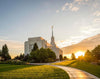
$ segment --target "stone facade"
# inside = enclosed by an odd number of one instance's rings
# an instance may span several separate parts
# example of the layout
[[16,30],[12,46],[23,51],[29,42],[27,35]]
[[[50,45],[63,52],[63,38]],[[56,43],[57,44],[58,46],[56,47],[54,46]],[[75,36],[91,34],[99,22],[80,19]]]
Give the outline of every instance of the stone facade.
[[41,37],[28,38],[28,42],[27,40],[24,45],[25,45],[25,55],[30,54],[31,50],[32,50],[35,43],[37,43],[39,49],[43,47],[44,48],[49,48],[53,51],[54,51],[56,55],[56,59],[59,59],[59,55],[62,55],[63,57],[63,53],[61,49],[56,46],[54,39],[53,32],[53,28],[52,30],[52,35],[51,40],[51,44],[49,44],[46,40]]
[[39,49],[43,47],[43,48],[47,48],[51,45],[49,44],[48,44],[46,40],[45,40],[41,37],[35,37],[33,38],[29,38],[28,41],[26,41],[24,45],[25,45],[25,55],[29,54],[33,48],[34,44],[37,43]]

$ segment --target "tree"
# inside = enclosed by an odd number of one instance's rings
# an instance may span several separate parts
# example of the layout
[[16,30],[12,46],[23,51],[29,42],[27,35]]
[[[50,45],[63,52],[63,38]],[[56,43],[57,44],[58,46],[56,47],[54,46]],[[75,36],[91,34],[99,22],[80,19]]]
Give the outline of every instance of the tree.
[[75,60],[76,59],[74,54],[73,52],[71,56],[72,60]]
[[32,51],[36,51],[38,48],[38,47],[37,43],[35,43],[33,48]]
[[24,58],[24,54],[21,53],[19,57],[19,60],[23,60]]
[[0,57],[2,55],[2,51],[0,49]]
[[63,58],[61,54],[59,56],[60,61],[64,59]]
[[48,58],[49,55],[46,49],[42,48],[41,48],[39,52],[39,56],[40,62],[46,62]]
[[5,44],[2,48],[2,54],[1,55],[4,60],[8,60],[11,59],[11,55],[10,57],[8,50],[9,52],[7,45]]
[[64,56],[64,60],[68,59],[67,56]]
[[100,45],[99,45],[93,49],[92,52],[93,56],[98,60],[100,60]]
[[39,49],[35,50],[37,51],[31,51],[30,56],[31,61],[32,59],[32,63],[34,61],[35,62],[39,62]]
[[78,60],[83,61],[84,60],[84,56],[82,55],[80,56],[78,56]]
[[32,62],[42,62],[40,63],[45,62],[50,62],[55,61],[56,57],[55,53],[50,49],[46,49],[43,48],[39,49],[35,50],[37,51],[32,51],[30,54],[30,55]]
[[17,56],[13,58],[16,60],[19,60],[19,56]]
[[23,61],[29,61],[30,57],[28,53],[27,55],[24,56]]
[[56,55],[55,54],[52,50],[48,48],[47,50],[48,54],[48,58],[52,58],[54,61],[56,59]]
[[0,60],[2,60],[2,56],[1,58],[2,55],[2,51],[0,49]]
[[85,61],[89,62],[93,61],[93,57],[92,53],[88,50],[85,52],[84,59]]
[[37,61],[37,58],[38,54],[37,56],[38,52],[38,47],[37,43],[34,43],[34,45],[32,51],[30,53],[30,58],[32,62]]

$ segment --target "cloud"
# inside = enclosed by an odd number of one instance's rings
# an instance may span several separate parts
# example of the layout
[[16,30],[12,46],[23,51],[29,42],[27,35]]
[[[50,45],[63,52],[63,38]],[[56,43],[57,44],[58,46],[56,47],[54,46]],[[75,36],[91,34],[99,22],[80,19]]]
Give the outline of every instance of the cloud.
[[13,57],[16,57],[14,56],[21,54],[19,53],[24,53],[24,44],[20,42],[16,41],[8,40],[4,40],[0,39],[0,47],[2,50],[2,46],[5,44],[7,44],[9,51],[9,52],[13,59]]
[[95,18],[94,21],[94,23],[100,23],[100,18]]
[[90,0],[74,0],[74,3],[83,4],[84,4]]
[[79,7],[74,6],[72,3],[64,3],[66,4],[62,7],[62,11],[66,11],[67,9],[71,11],[75,11],[75,12],[79,10]]
[[77,7],[73,7],[71,10],[76,12],[77,11],[80,9]]
[[86,38],[90,37],[99,33],[100,33],[100,18],[96,18],[93,20],[94,19],[90,19],[86,18],[88,19],[83,19],[76,22],[75,23],[74,25],[75,27],[80,26],[79,30],[79,34],[75,36],[70,36],[70,38],[68,38],[65,40],[58,41],[56,42],[57,46],[61,48],[64,47],[74,44],[76,44],[80,42],[82,40]]
[[73,0],[73,1],[69,3],[67,1],[62,7],[62,11],[70,10],[70,11],[74,12],[75,10],[75,12],[79,10],[81,5],[87,4],[86,3],[90,0]]
[[56,13],[59,13],[59,10],[56,10]]
[[100,11],[97,11],[92,14],[95,16],[100,16]]
[[94,28],[87,28],[82,31],[81,32],[85,34],[92,34],[100,29]]
[[80,36],[70,36],[70,38],[65,40],[60,40],[56,42],[57,46],[61,48],[64,47],[74,44],[76,44],[85,38],[86,37],[82,35]]
[[62,6],[62,11],[65,11],[67,6],[69,6],[69,3],[65,3],[63,7]]
[[[86,26],[82,26],[80,32],[86,35],[94,35],[100,33],[100,26],[99,28],[100,23],[98,22],[94,22]],[[100,20],[99,19],[99,21],[100,21]]]

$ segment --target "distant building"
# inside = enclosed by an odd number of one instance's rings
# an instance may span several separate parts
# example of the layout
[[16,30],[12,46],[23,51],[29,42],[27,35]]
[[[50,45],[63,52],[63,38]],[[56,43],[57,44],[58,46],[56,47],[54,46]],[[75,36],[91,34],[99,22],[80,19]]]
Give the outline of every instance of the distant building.
[[53,51],[54,51],[56,55],[56,59],[59,59],[59,55],[63,55],[63,53],[61,49],[56,46],[53,34],[53,28],[52,26],[52,31],[51,44],[49,44],[46,40],[41,37],[38,37],[28,38],[28,41],[25,42],[25,55],[30,54],[31,50],[32,50],[35,43],[37,43],[37,44],[39,48],[39,49],[43,47],[44,48],[49,48]]

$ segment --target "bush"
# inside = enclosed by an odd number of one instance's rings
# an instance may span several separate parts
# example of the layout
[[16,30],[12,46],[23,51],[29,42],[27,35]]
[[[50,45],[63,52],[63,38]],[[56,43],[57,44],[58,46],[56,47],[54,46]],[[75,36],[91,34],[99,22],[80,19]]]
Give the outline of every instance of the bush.
[[53,62],[56,61],[51,58],[47,58],[49,59],[45,59],[45,63],[49,62]]
[[[34,62],[41,63],[51,62],[55,61],[56,57],[55,53],[50,49],[48,48],[49,49],[40,48],[42,49],[38,49],[36,50],[31,52],[30,55],[32,61],[29,62]],[[33,60],[34,60],[35,61],[33,61]]]
[[8,64],[21,65],[25,65],[26,63],[22,61],[18,60],[9,60],[7,61],[0,61],[0,64]]

